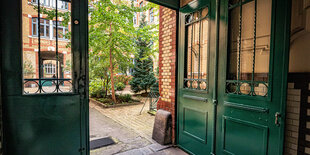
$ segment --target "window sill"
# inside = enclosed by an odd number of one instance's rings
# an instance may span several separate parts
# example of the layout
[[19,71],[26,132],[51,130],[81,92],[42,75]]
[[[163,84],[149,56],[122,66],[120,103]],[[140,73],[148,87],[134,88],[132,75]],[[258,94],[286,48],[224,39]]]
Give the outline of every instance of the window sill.
[[[56,41],[56,38],[49,39],[51,38],[47,37],[41,37],[41,39],[47,40]],[[58,39],[58,41],[63,41],[70,42],[70,40],[68,39]],[[36,36],[32,36],[30,35],[27,37],[37,39],[39,38]]]

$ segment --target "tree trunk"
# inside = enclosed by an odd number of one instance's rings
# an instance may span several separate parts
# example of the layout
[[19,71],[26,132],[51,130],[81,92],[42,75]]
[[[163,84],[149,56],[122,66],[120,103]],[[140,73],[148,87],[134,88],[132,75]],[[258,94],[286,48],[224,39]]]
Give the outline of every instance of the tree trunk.
[[[110,61],[110,73],[111,81],[112,99],[115,104],[116,102],[115,91],[114,84],[114,80],[113,69],[112,54],[112,47],[110,47],[109,59]],[[112,37],[111,35],[112,23],[110,23],[110,37]]]
[[[106,81],[105,90],[105,97],[107,97],[108,93],[108,86],[109,80],[108,82],[109,79],[107,77]],[[107,74],[107,76],[108,76],[108,75]]]

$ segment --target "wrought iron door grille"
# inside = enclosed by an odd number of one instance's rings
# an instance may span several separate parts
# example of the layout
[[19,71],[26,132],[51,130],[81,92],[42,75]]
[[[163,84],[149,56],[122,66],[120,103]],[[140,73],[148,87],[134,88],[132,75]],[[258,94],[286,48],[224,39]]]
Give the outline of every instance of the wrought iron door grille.
[[208,80],[207,81],[208,71],[208,66],[209,44],[209,37],[208,8],[201,9],[202,10],[185,15],[185,42],[186,48],[185,60],[186,68],[185,66],[184,84],[184,88],[198,90],[207,90]]
[[[27,48],[23,48],[23,59],[24,67],[23,65],[24,79],[24,94],[53,93],[67,93],[73,92],[71,69],[72,58],[71,53],[71,37],[70,26],[71,14],[70,7],[71,9],[70,1],[66,0],[33,0],[29,4],[27,0],[23,0],[23,14],[28,14],[28,18],[33,18],[30,20],[25,20],[23,16],[23,29],[26,30],[23,34],[24,45],[28,45]],[[30,21],[30,36],[26,34],[28,31],[27,22]]]
[[226,94],[233,94],[251,96],[261,96],[265,97],[270,96],[270,91],[269,86],[271,82],[269,78],[270,63],[270,59],[271,19],[271,10],[272,1],[262,0],[230,0],[228,8],[229,10],[229,24],[228,29],[229,33],[228,46],[228,59],[227,68],[228,68],[226,84]]

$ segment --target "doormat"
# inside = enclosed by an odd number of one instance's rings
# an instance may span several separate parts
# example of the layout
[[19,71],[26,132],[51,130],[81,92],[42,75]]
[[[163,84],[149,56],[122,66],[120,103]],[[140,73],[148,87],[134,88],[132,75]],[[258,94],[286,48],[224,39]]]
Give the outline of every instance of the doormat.
[[110,145],[115,144],[114,140],[109,137],[105,137],[107,138],[102,138],[90,141],[90,149],[92,150],[96,149]]

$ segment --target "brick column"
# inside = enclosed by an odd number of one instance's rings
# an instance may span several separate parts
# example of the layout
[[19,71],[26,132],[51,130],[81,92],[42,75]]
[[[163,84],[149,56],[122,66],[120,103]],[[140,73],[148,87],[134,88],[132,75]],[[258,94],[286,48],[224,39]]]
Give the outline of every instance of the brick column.
[[176,38],[177,34],[177,15],[176,11],[170,9],[162,6],[160,6],[159,13],[159,89],[161,97],[157,105],[157,109],[163,109],[171,112],[172,116],[172,125],[173,129],[172,134],[173,144],[175,141],[175,93],[176,85],[175,87],[176,73],[176,56],[177,42]]

